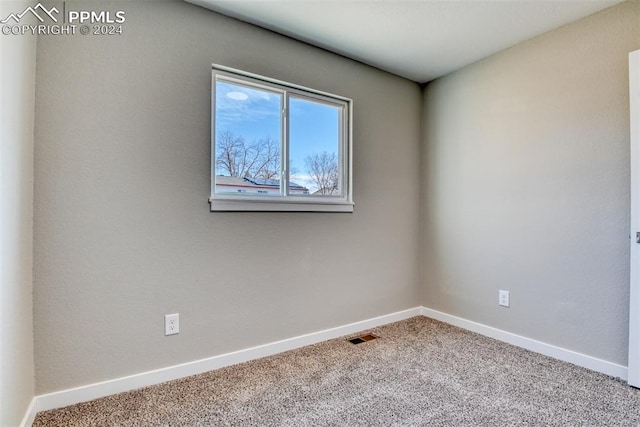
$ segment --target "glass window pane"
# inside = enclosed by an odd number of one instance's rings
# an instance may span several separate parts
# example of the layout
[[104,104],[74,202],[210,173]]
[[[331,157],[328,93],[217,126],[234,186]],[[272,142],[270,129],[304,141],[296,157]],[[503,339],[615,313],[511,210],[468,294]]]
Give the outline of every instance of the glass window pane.
[[340,161],[340,119],[341,107],[292,96],[289,100],[289,148],[290,174],[289,195],[334,196],[342,196],[342,187]]
[[241,85],[217,79],[215,90],[215,192],[254,196],[259,195],[280,195],[281,159],[281,126],[282,94],[249,86]]

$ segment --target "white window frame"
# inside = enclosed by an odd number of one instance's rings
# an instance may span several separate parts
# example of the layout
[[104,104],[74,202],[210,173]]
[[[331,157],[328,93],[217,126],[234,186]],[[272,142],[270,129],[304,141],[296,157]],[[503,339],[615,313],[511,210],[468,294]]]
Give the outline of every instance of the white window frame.
[[[347,98],[319,91],[213,63],[212,67],[211,128],[211,191],[209,200],[212,211],[268,211],[353,212],[352,185],[352,100]],[[221,80],[281,94],[284,102],[281,118],[281,147],[282,159],[280,183],[281,194],[277,196],[272,195],[266,196],[229,193],[215,193],[216,149],[216,128],[215,124],[216,110],[216,80]],[[340,107],[342,111],[340,118],[339,140],[340,196],[289,195],[289,134],[288,130],[289,104],[290,97],[306,99],[312,101]]]

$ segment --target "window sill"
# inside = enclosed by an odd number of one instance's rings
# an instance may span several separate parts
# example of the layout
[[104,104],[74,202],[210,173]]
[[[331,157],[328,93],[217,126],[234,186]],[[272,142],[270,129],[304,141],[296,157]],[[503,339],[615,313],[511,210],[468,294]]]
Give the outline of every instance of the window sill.
[[220,211],[253,212],[333,212],[352,213],[354,205],[352,202],[330,200],[316,201],[311,202],[307,201],[293,201],[253,200],[224,199],[214,198],[209,200],[212,212]]

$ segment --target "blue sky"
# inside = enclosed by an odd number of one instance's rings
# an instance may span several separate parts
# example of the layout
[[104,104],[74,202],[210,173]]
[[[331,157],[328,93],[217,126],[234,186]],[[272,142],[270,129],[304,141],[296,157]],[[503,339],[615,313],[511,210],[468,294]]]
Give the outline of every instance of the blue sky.
[[[246,142],[251,143],[268,136],[280,141],[280,110],[281,94],[218,81],[216,85],[216,131],[218,135],[227,130],[238,136],[243,136]],[[300,178],[307,173],[304,161],[305,157],[315,152],[338,152],[338,119],[339,111],[337,107],[290,96],[290,162],[297,171]]]

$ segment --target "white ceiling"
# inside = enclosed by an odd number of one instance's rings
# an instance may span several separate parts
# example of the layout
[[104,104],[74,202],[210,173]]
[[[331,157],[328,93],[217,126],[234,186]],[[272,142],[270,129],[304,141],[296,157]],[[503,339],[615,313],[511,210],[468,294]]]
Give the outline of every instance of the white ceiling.
[[550,30],[621,2],[620,0],[343,0],[186,0],[193,3],[363,62],[421,83],[436,78]]

